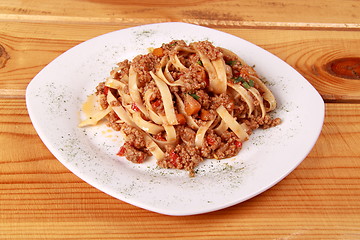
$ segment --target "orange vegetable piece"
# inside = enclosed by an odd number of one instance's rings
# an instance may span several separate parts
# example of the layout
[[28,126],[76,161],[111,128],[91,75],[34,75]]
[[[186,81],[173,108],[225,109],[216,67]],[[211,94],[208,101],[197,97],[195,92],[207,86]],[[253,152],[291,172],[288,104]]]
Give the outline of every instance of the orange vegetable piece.
[[195,99],[191,96],[187,94],[185,96],[184,102],[185,108],[185,112],[190,116],[199,112],[201,108],[201,104]]
[[161,57],[164,55],[164,52],[162,48],[155,48],[152,53],[152,54],[156,56]]
[[186,119],[184,115],[182,114],[178,114],[180,113],[176,114],[176,117],[179,124],[182,125],[186,123]]

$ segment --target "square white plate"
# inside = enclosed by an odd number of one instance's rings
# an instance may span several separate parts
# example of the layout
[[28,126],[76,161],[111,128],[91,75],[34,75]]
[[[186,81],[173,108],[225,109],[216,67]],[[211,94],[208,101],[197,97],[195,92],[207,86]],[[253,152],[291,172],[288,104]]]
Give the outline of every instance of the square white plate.
[[[274,55],[251,43],[229,34],[200,26],[183,23],[161,23],[136,27],[117,31],[102,35],[77,45],[61,55],[44,68],[31,82],[27,87],[26,96],[27,107],[33,124],[43,142],[59,161],[75,174],[93,186],[114,197],[139,207],[167,215],[187,215],[198,214],[217,210],[234,205],[253,197],[270,188],[290,173],[307,155],[315,143],[321,131],[324,118],[324,102],[318,93],[302,76],[286,63]],[[94,90],[98,83],[105,80],[116,63],[126,59],[132,60],[137,54],[146,54],[149,47],[159,47],[163,43],[183,39],[188,43],[203,40],[209,40],[216,46],[228,48],[240,56],[250,65],[256,65],[255,70],[263,77],[277,99],[278,107],[273,115],[282,119],[281,125],[267,130],[257,130],[243,146],[242,150],[236,157],[224,160],[206,160],[196,170],[196,176],[191,179],[185,171],[158,168],[154,159],[148,161],[143,164],[135,164],[115,155],[124,141],[120,136],[103,125],[87,128],[78,128],[81,105]]]

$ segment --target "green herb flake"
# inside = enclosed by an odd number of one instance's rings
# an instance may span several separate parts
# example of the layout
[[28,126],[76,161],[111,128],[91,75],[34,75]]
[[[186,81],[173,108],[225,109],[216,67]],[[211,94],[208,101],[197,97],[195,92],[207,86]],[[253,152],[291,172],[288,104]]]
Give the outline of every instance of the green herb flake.
[[200,98],[198,95],[190,93],[187,93],[194,98],[194,99],[199,100]]
[[243,82],[241,83],[245,82],[244,78],[243,78],[240,76],[238,76],[238,77],[234,79],[234,83],[236,83]]
[[198,60],[197,63],[201,66],[203,66],[203,64],[201,60]]
[[248,82],[244,82],[241,84],[245,87],[244,88],[248,89],[251,88],[251,87]]
[[233,60],[231,61],[227,61],[226,64],[231,66],[235,65],[238,61],[237,60]]
[[249,82],[249,86],[252,87],[254,87],[254,81],[251,79]]

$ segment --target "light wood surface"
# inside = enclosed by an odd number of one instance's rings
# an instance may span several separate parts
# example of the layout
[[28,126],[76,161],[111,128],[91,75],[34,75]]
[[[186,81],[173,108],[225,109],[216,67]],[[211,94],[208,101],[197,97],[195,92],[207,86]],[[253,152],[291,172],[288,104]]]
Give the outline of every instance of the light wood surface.
[[[266,1],[210,1],[194,0],[172,1],[160,0],[156,1],[144,0],[135,2],[118,0],[9,1],[0,0],[0,239],[257,239],[360,239],[360,79],[359,62],[345,61],[351,59],[360,60],[360,5],[357,0],[343,1],[335,0],[313,1],[280,0]],[[85,183],[58,162],[41,141],[32,125],[26,109],[25,92],[27,85],[36,74],[55,58],[73,46],[98,35],[132,26],[163,21],[183,21],[210,27],[241,37],[258,45],[281,58],[301,73],[320,93],[326,103],[326,112],[324,126],[318,141],[306,159],[286,178],[269,190],[245,202],[223,210],[195,216],[179,217],[166,216],[138,208],[113,198]],[[339,68],[330,70],[331,64],[339,64]],[[347,76],[338,73],[339,69],[344,72],[347,68]],[[345,68],[341,68],[340,62],[345,63]]]

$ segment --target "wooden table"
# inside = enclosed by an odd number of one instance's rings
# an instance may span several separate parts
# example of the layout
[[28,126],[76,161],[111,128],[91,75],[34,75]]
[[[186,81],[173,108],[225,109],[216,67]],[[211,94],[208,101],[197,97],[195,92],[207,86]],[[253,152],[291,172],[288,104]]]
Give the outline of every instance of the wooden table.
[[[360,27],[360,4],[358,0],[341,1],[337,0],[308,1],[286,0],[221,1],[185,0],[180,1],[158,0],[142,0],[135,3],[125,0],[72,0],[53,1],[39,0],[27,1],[11,0],[0,0],[0,214],[0,239],[241,239],[360,239]],[[326,103],[326,116],[322,132],[314,148],[300,166],[276,186],[256,197],[230,208],[206,214],[182,217],[166,216],[138,208],[111,197],[84,182],[64,167],[48,150],[35,132],[28,115],[24,96],[27,85],[38,72],[60,54],[83,41],[104,33],[132,26],[165,21],[180,21],[198,24],[227,32],[253,42],[284,60],[301,73],[319,92]],[[333,71],[328,67],[335,63],[338,68]]]

